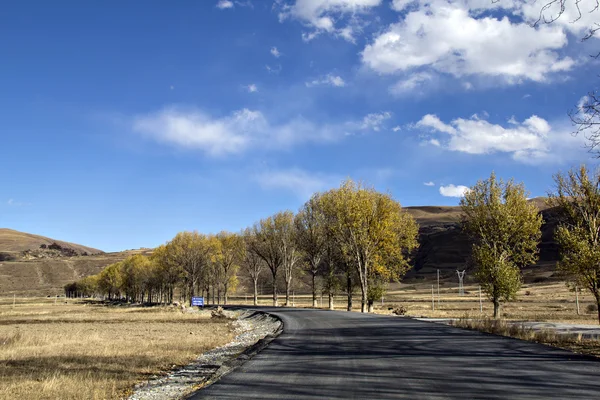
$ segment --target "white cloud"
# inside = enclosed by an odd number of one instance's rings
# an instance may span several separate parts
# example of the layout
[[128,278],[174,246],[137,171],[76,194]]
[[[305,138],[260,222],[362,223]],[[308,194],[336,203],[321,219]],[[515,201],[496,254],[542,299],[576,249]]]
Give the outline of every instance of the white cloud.
[[282,189],[290,191],[296,194],[303,199],[309,198],[313,193],[335,187],[342,179],[331,175],[317,174],[312,174],[300,169],[289,169],[285,170],[269,171],[258,174],[254,177],[261,187],[268,189]]
[[469,191],[469,188],[465,186],[461,185],[456,186],[453,184],[449,184],[451,185],[444,186],[440,186],[439,191],[439,192],[442,196],[449,197],[462,197],[466,194],[465,193]]
[[278,74],[281,72],[282,68],[283,67],[279,64],[273,67],[266,65],[265,67],[269,74]]
[[281,55],[280,51],[276,48],[278,47],[273,47],[270,49],[270,53],[276,58],[279,58]]
[[311,87],[319,85],[325,85],[337,87],[344,87],[346,84],[344,80],[339,76],[331,74],[328,74],[323,77],[305,83],[306,87]]
[[258,89],[256,84],[250,84],[243,87],[250,93],[253,93],[258,92]]
[[429,142],[428,143],[432,145],[437,147],[441,147],[441,144],[439,140],[435,139],[431,139],[427,141]]
[[511,154],[514,159],[521,162],[533,164],[542,163],[559,163],[582,158],[584,138],[571,136],[567,127],[561,126],[555,129],[543,118],[533,115],[519,123],[514,117],[507,122],[508,126],[493,124],[475,114],[469,119],[457,118],[448,123],[444,123],[435,115],[427,114],[413,126],[431,131],[431,132],[444,134],[440,138],[429,139],[429,143],[433,142],[449,150],[472,154],[486,154],[499,152]]
[[375,113],[371,113],[366,115],[363,119],[362,123],[360,124],[360,128],[364,130],[380,131],[382,126],[385,121],[391,118],[391,113],[386,111],[387,112]]
[[402,129],[399,125],[392,128],[392,130],[393,132],[397,132],[401,130]]
[[331,125],[325,124],[315,124],[301,116],[282,123],[272,124],[261,111],[242,109],[222,117],[214,117],[201,110],[170,107],[150,114],[135,116],[131,122],[132,130],[158,142],[185,149],[200,150],[211,156],[219,156],[242,153],[252,148],[263,150],[272,150],[285,149],[303,143],[326,143],[341,140],[344,136],[366,129],[378,130],[389,113],[377,114],[370,114],[361,121],[350,121]]
[[[417,68],[449,74],[458,77],[478,75],[502,79],[506,83],[518,83],[523,80],[544,81],[553,73],[570,70],[575,63],[570,57],[560,57],[556,51],[567,45],[567,36],[560,26],[542,26],[535,28],[524,22],[512,22],[506,17],[499,19],[489,16],[482,17],[475,12],[481,5],[473,1],[461,1],[433,0],[427,2],[423,0],[415,3],[401,21],[393,24],[384,32],[378,35],[362,52],[362,62],[375,71],[384,74],[407,72]],[[404,8],[409,2],[394,2],[394,8]]]
[[229,9],[234,7],[234,3],[232,1],[228,0],[219,0],[216,6],[217,8],[222,9]]
[[430,181],[428,182],[427,182],[422,183],[426,186],[433,186],[435,185],[434,182]]
[[5,203],[10,207],[19,207],[32,205],[29,203],[19,202],[12,198],[11,198]]
[[435,115],[431,114],[426,114],[421,120],[417,122],[416,127],[428,127],[440,132],[444,132],[450,134],[456,134],[456,129],[451,126],[444,123]]
[[422,87],[426,84],[432,81],[434,77],[433,74],[426,72],[417,72],[419,73],[410,74],[408,78],[399,81],[390,88],[390,93],[398,96],[411,93],[417,89]]
[[382,0],[297,0],[292,4],[284,3],[280,3],[281,10],[279,14],[280,22],[288,18],[293,18],[299,20],[309,28],[309,31],[303,33],[302,37],[306,41],[310,41],[322,33],[326,33],[341,37],[347,41],[354,42],[356,32],[361,31],[361,26],[364,22],[360,18],[362,14],[368,13],[371,8],[381,5]]

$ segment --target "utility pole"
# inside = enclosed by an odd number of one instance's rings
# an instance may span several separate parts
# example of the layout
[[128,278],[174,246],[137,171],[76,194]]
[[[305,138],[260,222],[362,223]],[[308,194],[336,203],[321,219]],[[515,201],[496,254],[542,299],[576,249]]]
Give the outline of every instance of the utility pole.
[[440,302],[440,272],[438,268],[437,270],[437,288],[438,304],[438,308],[439,310]]
[[575,286],[576,295],[576,299],[577,315],[580,315],[579,296],[578,297],[579,290],[578,286]]
[[479,299],[480,309],[480,313],[482,313],[482,296],[481,287],[479,284]]
[[434,288],[433,284],[431,288],[432,300],[432,311],[435,311],[435,301],[434,292]]

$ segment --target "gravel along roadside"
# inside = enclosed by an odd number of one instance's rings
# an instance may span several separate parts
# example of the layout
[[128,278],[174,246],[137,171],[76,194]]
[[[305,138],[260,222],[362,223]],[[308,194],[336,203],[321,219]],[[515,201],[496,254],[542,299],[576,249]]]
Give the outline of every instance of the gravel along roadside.
[[193,392],[214,382],[254,355],[264,347],[281,332],[282,324],[279,320],[267,314],[248,310],[230,311],[221,311],[225,317],[234,319],[233,324],[236,336],[233,341],[221,347],[209,351],[202,354],[192,363],[165,376],[156,378],[137,385],[129,400],[160,400],[183,399]]

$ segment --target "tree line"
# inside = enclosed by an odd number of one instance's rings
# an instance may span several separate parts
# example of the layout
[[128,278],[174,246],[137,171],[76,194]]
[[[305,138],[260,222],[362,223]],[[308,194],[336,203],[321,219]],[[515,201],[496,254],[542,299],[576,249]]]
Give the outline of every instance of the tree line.
[[195,232],[181,232],[170,241],[154,250],[150,256],[133,255],[120,262],[109,265],[98,274],[84,278],[64,287],[67,295],[101,295],[107,298],[138,302],[155,302],[172,303],[176,291],[189,302],[193,296],[200,295],[216,304],[227,304],[229,294],[236,289],[239,274],[244,274],[253,284],[254,304],[257,304],[259,279],[265,274],[270,275],[273,306],[279,305],[278,283],[283,279],[285,286],[285,306],[291,305],[291,293],[295,279],[301,274],[310,274],[313,305],[317,306],[318,278],[322,283],[321,288],[328,296],[331,309],[335,294],[341,291],[347,294],[347,308],[352,310],[354,289],[359,287],[361,311],[372,310],[374,302],[381,297],[387,283],[401,278],[408,270],[410,256],[418,245],[418,224],[391,195],[378,192],[365,184],[347,180],[338,188],[315,194],[296,212],[282,211],[263,219],[238,233],[221,232],[215,235],[206,235]]
[[[270,276],[273,306],[279,305],[278,283],[283,280],[285,287],[285,306],[291,305],[290,294],[295,279],[301,274],[310,276],[313,306],[317,306],[319,289],[329,297],[329,307],[333,308],[333,296],[340,292],[347,295],[347,309],[352,310],[354,289],[359,288],[361,311],[372,311],[373,303],[383,296],[387,283],[400,280],[409,269],[409,261],[418,245],[418,224],[391,195],[379,192],[364,184],[347,180],[338,188],[314,194],[297,212],[283,211],[261,220],[238,233],[221,232],[215,235],[206,235],[195,232],[181,232],[170,241],[154,250],[151,256],[133,255],[120,262],[108,266],[97,275],[87,277],[65,287],[66,294],[103,295],[109,298],[138,302],[173,302],[175,290],[187,300],[196,295],[201,295],[217,304],[227,304],[229,294],[236,288],[241,273],[252,282],[255,306],[257,303],[259,277]],[[488,179],[480,180],[466,192],[460,203],[463,212],[462,227],[472,240],[469,267],[494,306],[494,317],[498,317],[502,304],[515,299],[522,282],[522,269],[537,262],[543,221],[538,208],[528,200],[528,194],[523,184],[499,179],[492,173]],[[556,266],[570,285],[588,289],[600,307],[600,174],[591,172],[583,166],[554,176],[555,189],[547,199],[548,205],[555,208],[559,219],[555,238],[560,247],[560,260]]]

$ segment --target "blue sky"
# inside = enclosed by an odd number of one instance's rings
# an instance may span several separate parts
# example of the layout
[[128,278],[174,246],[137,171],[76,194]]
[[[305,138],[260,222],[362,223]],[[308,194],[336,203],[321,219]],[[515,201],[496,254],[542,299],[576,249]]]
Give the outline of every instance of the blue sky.
[[[178,231],[196,229],[203,232],[236,231],[282,209],[297,210],[312,192],[335,187],[346,177],[368,181],[381,191],[389,191],[404,205],[457,205],[463,189],[495,171],[501,177],[523,181],[533,197],[543,195],[552,187],[552,174],[590,160],[581,137],[572,137],[568,113],[595,83],[598,63],[588,56],[597,51],[596,38],[582,44],[579,39],[597,18],[594,12],[571,24],[575,10],[567,6],[566,15],[550,26],[531,27],[539,12],[531,2],[474,0],[354,0],[204,1],[86,2],[57,0],[52,2],[24,1],[6,3],[0,15],[0,42],[2,167],[0,171],[0,226],[81,243],[108,251],[155,246],[172,238]],[[584,0],[581,8],[592,7],[594,3]]]

